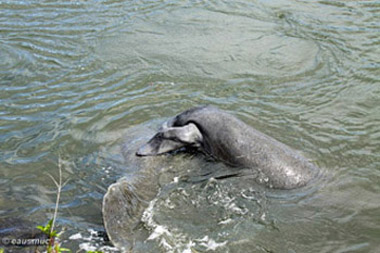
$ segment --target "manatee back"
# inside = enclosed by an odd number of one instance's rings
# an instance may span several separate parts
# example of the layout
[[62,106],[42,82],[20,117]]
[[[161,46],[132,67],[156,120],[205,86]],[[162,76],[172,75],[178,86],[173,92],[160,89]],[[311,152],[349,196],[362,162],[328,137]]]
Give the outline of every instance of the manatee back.
[[191,122],[196,124],[203,136],[203,143],[202,147],[205,152],[214,158],[227,164],[236,167],[244,167],[258,172],[260,182],[265,182],[269,186],[273,188],[284,189],[290,189],[300,187],[304,185],[318,174],[319,169],[297,152],[288,146],[265,134],[253,128],[234,116],[215,107],[211,106],[198,107],[193,108],[180,114],[173,119],[173,124],[181,126]]

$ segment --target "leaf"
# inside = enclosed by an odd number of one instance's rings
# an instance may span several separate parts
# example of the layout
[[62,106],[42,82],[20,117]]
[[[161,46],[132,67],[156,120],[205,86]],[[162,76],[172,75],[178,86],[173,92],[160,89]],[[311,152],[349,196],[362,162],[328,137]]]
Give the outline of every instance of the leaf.
[[44,233],[48,235],[49,235],[49,231],[47,227],[45,226],[46,227],[42,226],[37,226],[36,228],[40,230]]
[[67,248],[58,248],[58,252],[71,252],[71,250]]
[[[36,228],[44,232],[45,231],[45,227],[41,226],[37,226]],[[0,253],[1,253],[1,252],[0,251]]]
[[37,226],[37,229],[39,229],[50,237],[50,238],[58,236],[57,235],[57,231],[53,230],[54,231],[50,231],[51,229],[52,224],[53,220],[54,219],[50,219],[47,225],[45,226]]
[[50,237],[57,237],[57,231],[53,231],[50,233]]

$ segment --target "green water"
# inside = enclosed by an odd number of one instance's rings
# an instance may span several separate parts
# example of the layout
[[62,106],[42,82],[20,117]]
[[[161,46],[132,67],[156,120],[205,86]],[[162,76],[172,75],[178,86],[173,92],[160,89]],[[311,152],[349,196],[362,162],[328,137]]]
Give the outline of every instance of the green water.
[[[108,186],[128,171],[137,171],[122,159],[119,148],[123,141],[150,137],[136,135],[132,130],[144,125],[156,129],[162,121],[192,106],[203,104],[212,104],[230,112],[254,127],[301,152],[321,168],[323,177],[310,191],[274,192],[255,189],[241,181],[232,179],[208,184],[183,183],[173,187],[164,185],[151,210],[153,221],[144,220],[148,236],[160,226],[171,232],[135,246],[136,252],[185,252],[192,249],[202,253],[215,247],[216,252],[378,252],[380,248],[380,14],[380,1],[160,1],[79,1],[0,1],[0,218],[21,218],[43,224],[51,217],[55,204],[55,186],[46,174],[58,175],[58,155],[63,159],[63,177],[71,180],[63,189],[57,223],[61,227],[65,227],[64,244],[74,250],[85,247],[103,247],[101,240],[90,236],[88,229],[102,230],[101,201]],[[197,166],[209,166],[207,162],[200,161]],[[81,239],[67,239],[80,233]],[[169,174],[176,176],[176,167]]]

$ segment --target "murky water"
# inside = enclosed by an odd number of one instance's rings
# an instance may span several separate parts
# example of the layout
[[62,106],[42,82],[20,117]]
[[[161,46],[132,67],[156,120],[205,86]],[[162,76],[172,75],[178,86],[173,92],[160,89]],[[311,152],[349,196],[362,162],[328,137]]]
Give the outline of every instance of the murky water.
[[[192,106],[203,104],[213,104],[232,113],[257,129],[300,151],[322,169],[324,177],[317,184],[303,190],[272,191],[255,186],[248,181],[233,179],[196,183],[188,182],[169,183],[175,177],[218,165],[186,156],[170,157],[159,195],[152,201],[142,220],[149,240],[136,243],[135,252],[203,252],[207,251],[228,252],[378,252],[380,243],[380,5],[377,1],[118,1],[0,1],[0,218],[18,218],[43,224],[51,218],[55,203],[55,186],[46,174],[58,175],[58,155],[63,159],[63,177],[71,181],[63,188],[57,224],[66,228],[63,245],[74,250],[104,248],[101,240],[90,235],[89,230],[102,230],[101,202],[108,186],[122,176],[140,169],[124,161],[120,147],[126,139],[133,148],[134,140],[151,137],[133,130],[145,125],[154,130],[164,120]],[[175,165],[190,159],[196,159],[185,168]]]

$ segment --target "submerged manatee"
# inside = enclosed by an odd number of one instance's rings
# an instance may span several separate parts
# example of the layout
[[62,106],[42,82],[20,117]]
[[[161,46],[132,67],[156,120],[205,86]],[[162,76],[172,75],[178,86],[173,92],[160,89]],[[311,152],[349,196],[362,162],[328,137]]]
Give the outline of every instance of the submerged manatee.
[[[118,248],[123,252],[127,251],[133,248],[140,248],[144,246],[135,246],[138,244],[143,244],[148,235],[147,231],[142,225],[141,219],[144,211],[148,206],[150,202],[158,193],[161,185],[166,185],[171,182],[174,176],[174,170],[177,174],[180,170],[186,171],[192,166],[202,159],[184,159],[180,156],[164,157],[145,157],[143,160],[135,155],[136,150],[144,143],[149,140],[149,138],[155,132],[146,125],[140,125],[126,130],[125,137],[121,146],[121,152],[123,156],[120,162],[125,166],[124,172],[119,180],[113,184],[109,186],[107,191],[103,198],[102,213],[104,226],[108,236],[113,245]],[[120,145],[117,149],[112,152],[120,152]]]
[[[157,195],[161,186],[166,184],[171,180],[160,183],[160,176],[167,173],[166,168],[174,166],[175,172],[184,171],[193,171],[197,168],[201,168],[201,181],[210,177],[221,178],[232,176],[244,176],[247,171],[256,173],[246,174],[250,176],[263,174],[268,184],[274,188],[289,189],[303,186],[317,174],[318,168],[313,165],[289,147],[254,129],[230,114],[211,106],[193,108],[180,114],[163,124],[160,130],[149,140],[144,138],[154,135],[152,130],[143,126],[139,126],[128,132],[128,140],[125,140],[123,151],[125,162],[129,167],[135,167],[133,173],[129,173],[110,186],[103,199],[103,221],[109,238],[113,244],[124,252],[131,249],[138,243],[144,243],[148,234],[140,225],[143,212]],[[194,149],[225,163],[228,166],[212,166],[211,171],[207,171],[209,166],[198,164],[203,159],[185,159],[189,157],[173,156],[153,156],[176,150],[189,148]],[[212,169],[221,169],[215,174]],[[175,157],[184,158],[176,160]],[[192,182],[200,181],[197,179]]]
[[123,163],[127,166],[125,174],[116,182],[108,187],[108,189],[103,199],[102,211],[103,217],[103,221],[108,237],[114,246],[120,249],[124,252],[132,248],[135,241],[139,235],[138,230],[140,219],[144,210],[157,193],[159,187],[159,183],[156,179],[160,170],[164,166],[158,158],[153,165],[152,159],[137,159],[134,153],[136,148],[145,141],[144,137],[146,133],[153,133],[153,131],[144,126],[140,126],[128,130],[121,146],[121,152],[123,156]]
[[[182,148],[187,147],[197,148],[208,155],[231,166],[245,168],[249,170],[258,172],[267,184],[271,187],[279,189],[291,189],[303,186],[313,178],[319,169],[289,147],[270,137],[256,130],[235,117],[213,106],[204,106],[190,109],[178,115],[164,124],[158,132],[144,145],[135,153],[140,156],[151,156],[165,153]],[[236,174],[236,170],[232,170],[232,174]]]
[[124,252],[132,248],[133,248],[135,240],[144,240],[139,233],[138,228],[142,214],[147,207],[149,203],[157,193],[158,187],[154,180],[155,172],[152,177],[144,178],[144,176],[132,181],[127,178],[125,176],[109,187],[107,192],[103,199],[103,221],[109,239],[113,245]]

